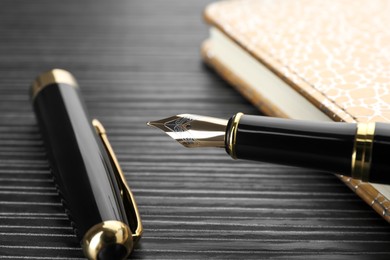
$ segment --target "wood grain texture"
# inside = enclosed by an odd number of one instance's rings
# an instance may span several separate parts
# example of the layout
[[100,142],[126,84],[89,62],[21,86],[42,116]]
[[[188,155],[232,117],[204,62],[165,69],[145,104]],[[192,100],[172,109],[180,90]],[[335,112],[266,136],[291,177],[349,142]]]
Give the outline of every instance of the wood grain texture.
[[252,114],[259,113],[231,88],[202,64],[199,52],[200,44],[207,36],[207,27],[202,21],[202,11],[210,0],[182,1],[177,0],[93,1],[34,1],[8,0],[0,2],[0,259],[84,259],[80,247],[67,219],[53,184],[41,138],[29,100],[28,88],[34,77],[41,72],[56,67],[70,70],[78,80],[91,116],[98,118],[106,127],[112,144],[136,198],[142,215],[145,231],[143,239],[134,252],[133,259],[248,259],[277,258],[300,259],[304,257],[320,259],[375,259],[390,257],[390,230],[389,225],[334,176],[296,168],[232,160],[221,150],[191,150],[183,148],[156,130],[147,127],[145,122],[179,113],[203,114],[227,118],[238,111]]

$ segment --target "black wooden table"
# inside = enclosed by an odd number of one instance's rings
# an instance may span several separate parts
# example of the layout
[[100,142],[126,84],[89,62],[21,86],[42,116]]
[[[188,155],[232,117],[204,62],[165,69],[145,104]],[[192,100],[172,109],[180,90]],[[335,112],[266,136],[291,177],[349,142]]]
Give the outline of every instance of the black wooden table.
[[199,54],[200,44],[208,35],[207,27],[202,20],[202,11],[209,0],[64,1],[38,0],[34,1],[9,0],[0,2],[0,259],[83,259],[82,252],[54,188],[41,138],[29,100],[28,89],[34,77],[43,71],[53,68],[62,68],[71,71],[77,78],[91,115],[101,120],[105,126],[123,169],[136,197],[143,219],[145,231],[143,239],[134,252],[133,259],[202,259],[206,258],[235,259],[285,258],[292,259],[312,258],[321,259],[374,259],[390,257],[390,226],[376,214],[334,176],[295,168],[231,160],[222,150],[188,150],[181,147],[160,132],[145,125],[147,121],[181,113],[202,114],[227,118],[238,111],[255,114],[259,113],[215,74],[203,65]]

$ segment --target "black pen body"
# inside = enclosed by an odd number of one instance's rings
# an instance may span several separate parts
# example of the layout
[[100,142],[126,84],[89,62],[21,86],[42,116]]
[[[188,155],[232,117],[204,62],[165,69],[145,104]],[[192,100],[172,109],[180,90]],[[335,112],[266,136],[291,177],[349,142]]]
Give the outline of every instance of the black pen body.
[[357,123],[320,122],[245,115],[239,113],[231,118],[228,123],[225,140],[227,151],[233,158],[254,160],[303,167],[332,172],[371,182],[390,184],[390,165],[387,158],[390,153],[390,124],[372,123],[367,124]]
[[[88,115],[77,84],[67,80],[55,82],[49,81],[49,83],[41,87],[39,91],[33,95],[33,107],[35,111],[46,148],[55,182],[66,210],[75,228],[75,232],[81,241],[93,227],[101,226],[101,230],[107,227],[107,223],[123,223],[125,227],[129,225],[121,196],[121,191],[116,180],[115,174],[108,155],[94,128]],[[119,259],[123,258],[122,254],[127,254],[126,248],[121,248],[121,245],[113,245],[100,251],[100,259]],[[103,258],[108,253],[109,257]],[[38,80],[38,84],[44,84]]]
[[389,158],[390,154],[390,124],[384,123],[375,123],[375,129],[374,136],[372,146],[372,161],[370,169],[371,173],[369,177],[369,182],[377,183],[390,184],[390,162]]

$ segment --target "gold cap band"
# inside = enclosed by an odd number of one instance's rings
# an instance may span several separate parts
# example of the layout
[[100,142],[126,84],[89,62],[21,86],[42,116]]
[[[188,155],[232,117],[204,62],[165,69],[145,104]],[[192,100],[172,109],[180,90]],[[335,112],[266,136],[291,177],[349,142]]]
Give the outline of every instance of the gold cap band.
[[232,158],[237,159],[236,154],[235,148],[236,142],[236,138],[238,126],[240,120],[243,115],[243,113],[239,112],[233,117],[230,129],[230,133],[229,138],[227,144],[227,150],[229,154]]
[[53,69],[53,70],[46,72],[43,73],[36,78],[32,85],[31,90],[31,99],[34,100],[38,93],[47,86],[57,83],[58,84],[67,84],[76,87],[78,86],[77,82],[71,73],[65,70],[59,69]]
[[101,254],[104,254],[104,250],[111,250],[110,254],[116,254],[116,259],[125,259],[131,252],[133,248],[133,241],[132,234],[129,227],[125,224],[119,221],[104,221],[104,222],[97,224],[88,230],[83,239],[82,244],[83,249],[84,253],[87,258],[92,260],[96,260],[100,259]]
[[354,147],[353,147],[351,176],[356,179],[359,179],[363,181],[368,181],[369,177],[371,162],[373,141],[375,129],[375,123],[357,123],[357,132],[355,138]]

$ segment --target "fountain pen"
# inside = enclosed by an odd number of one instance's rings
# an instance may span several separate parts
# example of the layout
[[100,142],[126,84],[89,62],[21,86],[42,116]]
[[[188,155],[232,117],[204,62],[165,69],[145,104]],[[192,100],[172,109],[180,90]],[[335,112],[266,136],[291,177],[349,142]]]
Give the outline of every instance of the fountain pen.
[[90,120],[77,83],[73,76],[65,70],[55,69],[39,75],[31,87],[31,99],[46,149],[51,168],[52,175],[63,205],[70,219],[75,232],[80,241],[85,255],[88,259],[97,260],[107,260],[124,259],[132,252],[134,244],[140,239],[143,229],[137,206],[113,151],[104,128],[98,120]]
[[234,159],[243,159],[310,168],[348,176],[366,182],[385,184],[390,184],[390,124],[376,122],[368,123],[318,122],[248,115],[238,113],[227,120],[210,117],[187,114],[182,114],[156,121],[148,122],[148,125],[159,128],[186,147],[218,147],[225,148],[227,153]]

